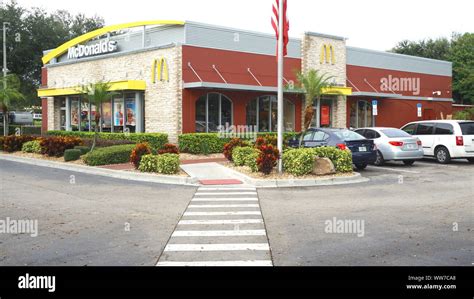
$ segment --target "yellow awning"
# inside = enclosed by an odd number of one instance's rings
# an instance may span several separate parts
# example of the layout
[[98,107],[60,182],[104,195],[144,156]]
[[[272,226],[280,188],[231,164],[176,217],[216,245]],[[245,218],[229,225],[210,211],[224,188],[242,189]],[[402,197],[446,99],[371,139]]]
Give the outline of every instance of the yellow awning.
[[323,93],[329,95],[343,95],[345,96],[352,95],[352,88],[350,87],[346,87],[332,86],[334,87],[325,88],[323,89]]
[[[67,96],[70,95],[78,95],[82,93],[80,87],[67,87],[65,88],[38,89],[38,96],[41,97]],[[146,82],[141,80],[130,80],[126,81],[122,81],[110,82],[111,86],[110,91],[132,90],[145,91],[146,89]]]

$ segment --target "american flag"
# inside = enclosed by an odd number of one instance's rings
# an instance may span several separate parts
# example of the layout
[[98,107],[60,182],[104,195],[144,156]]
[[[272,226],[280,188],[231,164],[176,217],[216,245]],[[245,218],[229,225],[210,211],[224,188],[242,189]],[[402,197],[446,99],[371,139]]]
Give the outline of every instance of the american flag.
[[[274,28],[277,40],[279,39],[279,2],[282,1],[283,3],[283,18],[284,22],[283,27],[283,56],[287,56],[287,47],[289,40],[289,20],[287,14],[287,0],[274,0],[273,7],[273,13],[272,20],[271,20],[273,28]],[[277,57],[278,55],[278,45],[277,47]]]

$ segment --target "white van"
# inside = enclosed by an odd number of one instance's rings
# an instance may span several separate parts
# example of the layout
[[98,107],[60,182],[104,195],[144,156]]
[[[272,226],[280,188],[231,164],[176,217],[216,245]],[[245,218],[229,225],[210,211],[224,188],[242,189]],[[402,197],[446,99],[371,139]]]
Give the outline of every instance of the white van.
[[421,140],[425,156],[434,157],[440,163],[445,164],[449,163],[452,159],[467,159],[470,163],[474,163],[474,121],[440,120],[434,120],[430,121],[422,121],[409,123],[401,128],[405,132],[417,137]]

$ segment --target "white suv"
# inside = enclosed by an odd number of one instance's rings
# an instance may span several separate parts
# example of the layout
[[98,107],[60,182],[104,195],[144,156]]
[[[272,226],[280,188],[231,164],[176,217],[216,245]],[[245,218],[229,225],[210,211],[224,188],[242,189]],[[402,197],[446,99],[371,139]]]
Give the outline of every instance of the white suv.
[[451,159],[467,159],[470,163],[474,163],[474,121],[439,120],[434,120],[430,121],[422,121],[409,123],[400,129],[406,132],[417,137],[421,140],[425,156],[435,157],[438,162],[444,164],[449,163]]

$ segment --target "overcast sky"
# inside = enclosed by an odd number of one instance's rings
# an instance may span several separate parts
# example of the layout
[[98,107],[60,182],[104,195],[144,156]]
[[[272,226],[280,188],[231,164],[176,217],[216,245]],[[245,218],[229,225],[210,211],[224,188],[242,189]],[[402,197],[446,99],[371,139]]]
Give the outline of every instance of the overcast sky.
[[[299,37],[306,31],[311,31],[348,37],[347,45],[378,50],[387,50],[393,47],[397,42],[405,39],[416,40],[427,38],[448,37],[454,32],[474,32],[474,0],[394,0],[390,1],[370,0],[288,0],[288,12],[290,20],[290,36]],[[138,0],[16,0],[21,4],[28,7],[35,6],[43,7],[49,11],[64,9],[74,13],[82,12],[88,15],[96,14],[103,17],[108,25],[133,21],[167,19],[172,20],[187,20],[270,33],[272,29],[270,21],[272,0]]]

